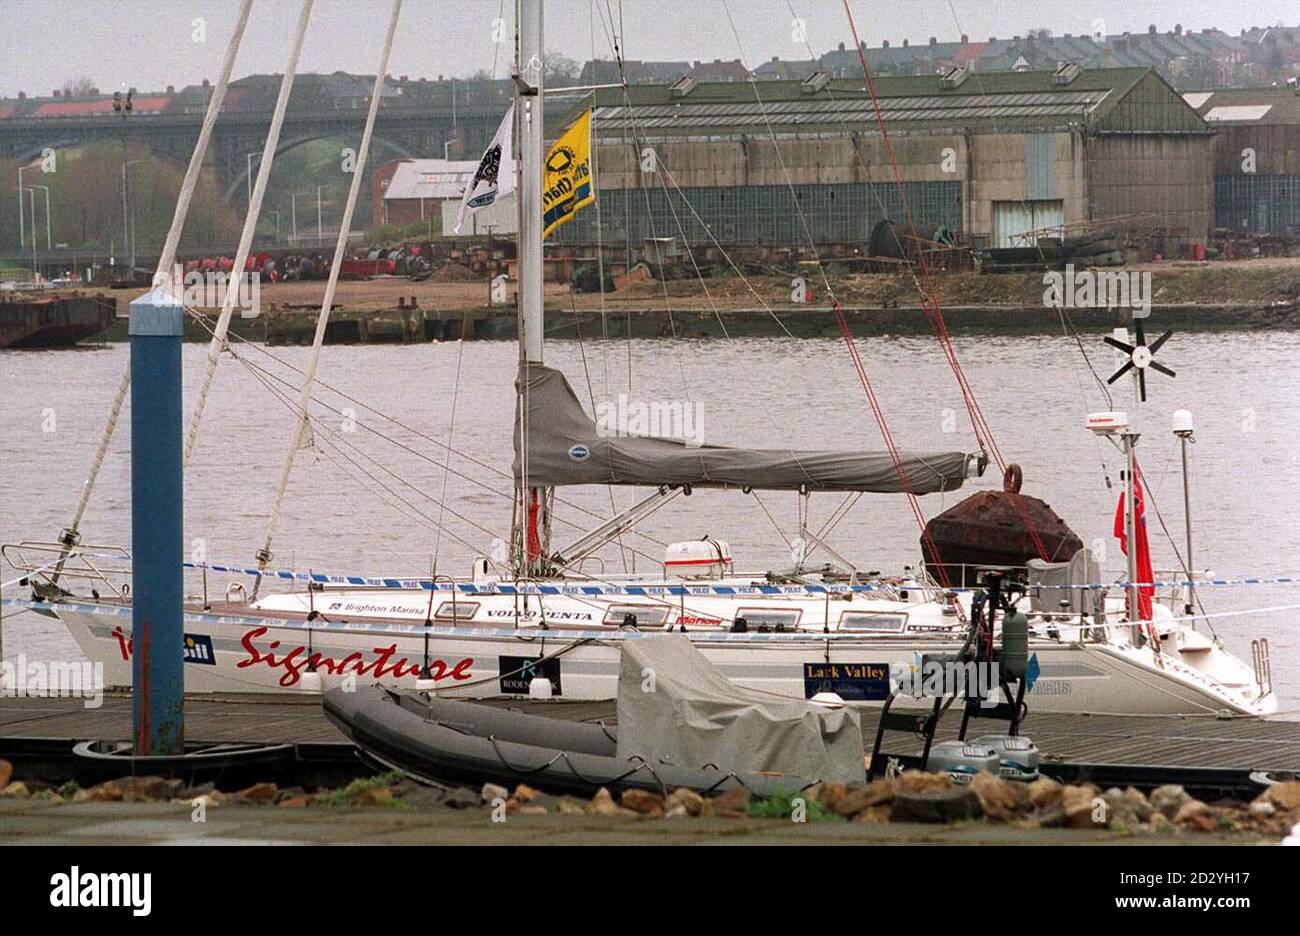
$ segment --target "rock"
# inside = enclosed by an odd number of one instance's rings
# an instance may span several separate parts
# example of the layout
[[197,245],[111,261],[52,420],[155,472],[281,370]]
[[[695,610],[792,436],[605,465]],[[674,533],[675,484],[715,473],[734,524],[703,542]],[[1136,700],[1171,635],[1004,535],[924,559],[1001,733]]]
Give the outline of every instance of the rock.
[[[189,801],[190,807],[197,807],[202,806],[205,810],[219,806],[224,802],[224,798],[216,791],[196,797]],[[75,796],[73,801],[76,802]]]
[[1202,802],[1189,797],[1179,808],[1177,812],[1172,818],[1174,824],[1181,827],[1197,829],[1201,831],[1211,831],[1217,826],[1217,820],[1209,806]]
[[446,791],[440,802],[443,806],[453,809],[465,809],[477,807],[481,802],[480,794],[467,787],[455,787]]
[[566,796],[559,799],[557,805],[557,810],[561,815],[574,816],[585,814],[587,804],[575,798]]
[[304,795],[281,798],[276,805],[281,808],[304,808],[308,806],[310,801],[308,797]]
[[929,790],[940,789],[948,789],[954,786],[952,779],[947,773],[927,773],[919,771],[907,770],[895,779],[897,792],[917,793]]
[[1163,833],[1170,832],[1175,828],[1168,818],[1162,812],[1154,812],[1150,818],[1149,823],[1149,828],[1152,832]]
[[1181,785],[1165,785],[1154,789],[1149,798],[1150,806],[1172,820],[1181,807],[1191,798]]
[[1277,808],[1267,796],[1267,792],[1251,803],[1248,810],[1250,815],[1262,819],[1271,817],[1276,814]]
[[198,785],[183,788],[177,793],[177,798],[187,800],[191,800],[201,796],[209,794],[215,791],[215,784],[210,782]]
[[750,790],[742,787],[736,787],[725,792],[713,799],[713,814],[733,818],[743,817],[751,798]]
[[892,817],[892,802],[883,804],[871,806],[859,812],[854,816],[853,821],[858,823],[875,824],[884,824],[890,822]]
[[523,816],[538,815],[544,815],[548,814],[548,810],[546,806],[538,804],[526,803],[519,806],[519,815]]
[[27,785],[20,781],[16,781],[7,784],[0,792],[0,799],[24,799],[29,798],[31,794]]
[[508,799],[510,795],[508,790],[499,785],[491,783],[485,783],[481,790],[481,801],[483,804],[492,805],[496,799],[504,800]]
[[306,790],[300,786],[294,786],[296,787],[284,788],[279,789],[275,798],[275,804],[280,805],[284,800],[297,798],[306,796]]
[[516,789],[512,795],[512,798],[520,803],[526,803],[530,802],[540,795],[538,791],[522,783],[517,785]]
[[125,799],[125,793],[121,785],[115,781],[108,781],[89,788],[78,790],[73,797],[73,803],[94,802],[119,802]]
[[946,788],[936,787],[915,792],[898,791],[893,799],[890,817],[891,822],[947,823],[978,818],[983,814],[979,798],[969,787],[950,786]]
[[145,802],[168,801],[178,795],[183,788],[183,783],[179,780],[171,780],[156,776],[146,776],[142,777],[126,778],[115,782],[122,790],[124,800],[128,802]]
[[848,792],[848,787],[845,783],[837,782],[826,782],[817,784],[805,791],[806,798],[817,802],[832,811],[836,811],[836,805]]
[[235,793],[236,798],[246,802],[267,803],[275,800],[278,790],[276,784],[268,782],[260,782]]
[[607,788],[601,787],[586,806],[584,812],[591,815],[614,815],[618,813],[619,807],[614,801]]
[[664,801],[662,797],[650,791],[632,788],[624,791],[621,796],[620,803],[623,808],[630,809],[639,814],[651,817],[661,817],[664,812]]
[[683,803],[679,803],[670,807],[664,814],[664,819],[670,819],[685,818],[691,816],[686,807]]
[[1047,777],[1041,777],[1028,784],[1027,791],[1030,801],[1036,809],[1048,810],[1059,805],[1063,788],[1062,784],[1055,780]]
[[699,816],[704,803],[704,797],[694,790],[687,788],[679,788],[669,795],[665,803],[665,809],[669,812],[679,807],[683,808],[688,816]]
[[1106,805],[1106,825],[1113,829],[1134,829],[1148,821],[1154,810],[1140,791],[1130,787],[1126,790],[1111,788],[1102,797]]
[[1082,786],[1066,785],[1061,792],[1061,807],[1065,815],[1065,824],[1072,828],[1081,829],[1092,829],[1104,827],[1108,824],[1110,811],[1109,806],[1098,811],[1096,801],[1099,795],[1098,789],[1091,785]]
[[9,761],[0,759],[0,790],[3,790],[11,781],[13,774],[13,766]]
[[1282,810],[1293,811],[1300,810],[1300,781],[1293,780],[1273,785],[1266,790],[1264,794],[1273,805]]
[[1032,805],[1027,792],[1023,784],[1012,782],[987,772],[979,772],[971,781],[970,788],[979,799],[984,815],[994,822],[1007,822],[1030,810]]
[[1155,811],[1143,793],[1134,787],[1129,787],[1124,790],[1124,799],[1133,809],[1140,822],[1148,822]]
[[867,809],[892,802],[897,792],[897,784],[893,778],[880,778],[869,783],[851,788],[835,801],[834,805],[824,804],[833,811],[844,816],[855,816]]
[[65,800],[57,791],[50,789],[39,790],[32,794],[32,799],[39,801],[46,802],[52,805],[64,804]]

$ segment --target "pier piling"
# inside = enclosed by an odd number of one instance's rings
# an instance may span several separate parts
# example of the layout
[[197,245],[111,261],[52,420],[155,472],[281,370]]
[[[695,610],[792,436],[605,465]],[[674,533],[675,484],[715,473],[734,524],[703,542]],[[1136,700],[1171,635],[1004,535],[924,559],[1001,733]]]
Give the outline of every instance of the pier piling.
[[131,389],[133,613],[133,720],[136,756],[183,754],[183,556],[182,382],[181,347],[183,327],[183,306],[167,292],[157,289],[131,302],[129,319]]

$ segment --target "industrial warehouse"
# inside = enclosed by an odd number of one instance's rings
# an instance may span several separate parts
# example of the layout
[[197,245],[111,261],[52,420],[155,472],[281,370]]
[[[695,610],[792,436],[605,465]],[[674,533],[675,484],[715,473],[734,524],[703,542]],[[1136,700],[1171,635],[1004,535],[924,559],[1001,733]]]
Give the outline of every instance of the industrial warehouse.
[[[862,82],[816,74],[801,80],[697,83],[694,79],[601,90],[593,96],[593,149],[600,211],[582,213],[548,240],[549,245],[616,245],[713,252],[719,247],[793,249],[811,242],[869,250],[873,231],[883,221],[910,220],[942,242],[973,250],[1035,247],[1038,241],[1118,228],[1120,239],[1139,259],[1197,257],[1216,239],[1262,234],[1285,240],[1300,234],[1299,95],[1294,87],[1178,93],[1156,70],[1144,67],[1083,69],[1069,63],[1053,70],[979,73],[957,65],[941,75],[878,78],[874,83],[891,146],[875,125],[873,108]],[[417,187],[416,179],[443,180],[456,170],[464,184],[474,163],[401,159],[379,170],[375,198],[388,216],[410,222],[431,216],[437,197],[453,207],[460,199],[455,185]],[[511,211],[498,211],[496,232],[510,232]],[[397,166],[400,185],[384,191]]]

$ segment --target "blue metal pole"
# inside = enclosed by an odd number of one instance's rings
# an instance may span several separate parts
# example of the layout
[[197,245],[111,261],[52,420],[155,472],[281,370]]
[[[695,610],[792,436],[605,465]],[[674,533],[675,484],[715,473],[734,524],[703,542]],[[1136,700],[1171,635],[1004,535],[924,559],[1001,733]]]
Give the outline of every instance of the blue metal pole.
[[136,756],[182,754],[183,750],[183,512],[181,343],[183,326],[183,307],[170,295],[157,289],[131,302],[129,323],[131,384],[133,615],[133,716]]

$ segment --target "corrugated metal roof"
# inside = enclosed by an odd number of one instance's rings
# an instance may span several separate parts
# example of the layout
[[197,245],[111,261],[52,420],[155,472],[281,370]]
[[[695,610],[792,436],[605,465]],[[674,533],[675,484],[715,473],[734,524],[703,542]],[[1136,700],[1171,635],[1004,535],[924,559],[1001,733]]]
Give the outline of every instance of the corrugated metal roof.
[[1295,89],[1279,87],[1219,89],[1208,92],[1199,92],[1184,95],[1184,100],[1196,107],[1205,120],[1220,123],[1240,122],[1273,125],[1291,125],[1300,124],[1300,94]]
[[[1007,131],[1050,130],[1085,121],[1096,129],[1123,130],[1137,120],[1143,125],[1137,129],[1175,132],[1206,131],[1203,121],[1152,69],[1145,68],[1086,69],[1066,86],[1052,84],[1053,71],[1005,72],[976,72],[958,88],[944,88],[938,75],[879,77],[873,83],[883,116],[891,125],[953,127],[958,126]],[[634,128],[654,133],[702,134],[773,127],[789,131],[840,132],[854,124],[864,127],[874,122],[874,109],[861,80],[837,78],[816,94],[807,94],[797,81],[770,80],[754,83],[700,83],[686,99],[674,99],[667,87],[647,85],[596,92],[594,116],[598,133],[607,138]],[[1119,125],[1110,125],[1121,105],[1132,111]],[[1130,100],[1141,88],[1142,102]]]
[[466,183],[477,169],[478,161],[454,161],[438,159],[420,159],[401,162],[395,170],[384,193],[385,200],[424,199],[436,200],[461,198]]

